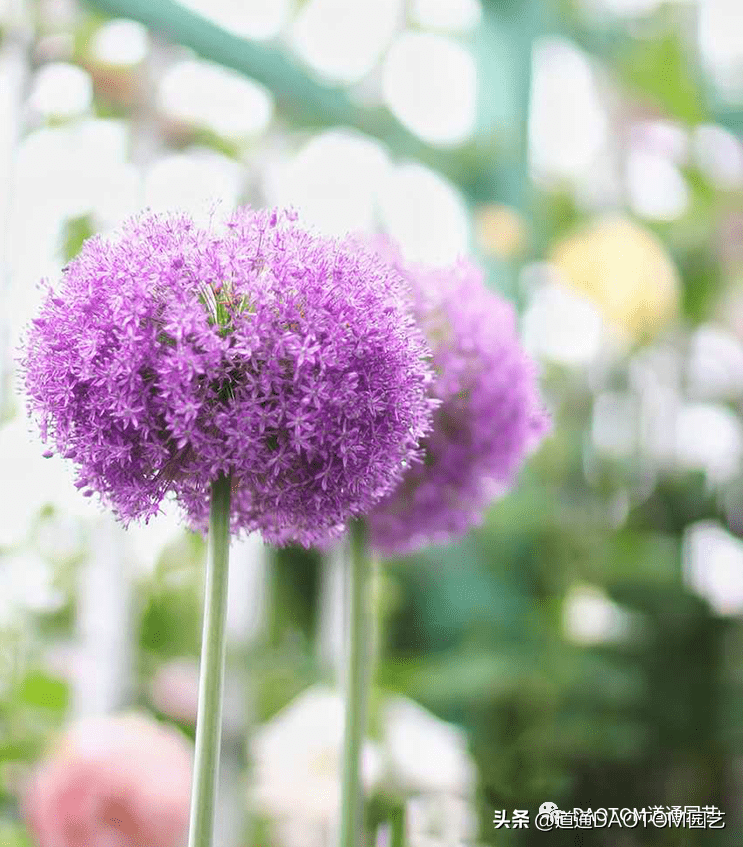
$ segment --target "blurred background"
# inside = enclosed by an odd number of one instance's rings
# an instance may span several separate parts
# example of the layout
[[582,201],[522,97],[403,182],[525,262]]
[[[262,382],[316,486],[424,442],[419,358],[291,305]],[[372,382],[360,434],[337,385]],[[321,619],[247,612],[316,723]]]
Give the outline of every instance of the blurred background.
[[[193,735],[204,545],[169,515],[126,533],[77,493],[63,464],[42,458],[14,386],[13,353],[39,299],[38,279],[55,279],[89,234],[106,231],[143,206],[207,214],[211,203],[290,204],[324,232],[385,231],[397,239],[409,258],[442,265],[467,252],[485,264],[490,284],[518,305],[525,344],[539,363],[554,430],[509,496],[492,507],[484,526],[460,543],[383,565],[378,583],[378,666],[366,767],[372,826],[380,825],[379,843],[438,844],[737,845],[743,826],[743,14],[740,0],[341,0],[0,0],[0,845],[31,846],[17,798],[30,768],[62,728],[77,718],[136,707]],[[233,547],[220,847],[323,847],[331,841],[342,719],[337,685],[343,649],[340,558],[290,549],[275,552],[250,539]],[[494,811],[535,810],[545,801],[572,808],[717,805],[725,814],[726,830],[656,828],[537,831],[493,826]]]

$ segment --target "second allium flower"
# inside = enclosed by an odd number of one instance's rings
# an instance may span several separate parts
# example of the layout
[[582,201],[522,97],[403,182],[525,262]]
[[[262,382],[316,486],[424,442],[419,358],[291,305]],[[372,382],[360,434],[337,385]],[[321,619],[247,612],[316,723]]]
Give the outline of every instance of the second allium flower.
[[456,540],[481,521],[488,506],[509,488],[529,452],[535,448],[551,426],[541,401],[535,366],[524,350],[518,337],[515,311],[511,304],[485,286],[483,271],[464,258],[452,267],[437,268],[405,263],[394,245],[381,239],[376,248],[406,278],[415,299],[417,319],[432,347],[436,378],[431,391],[438,404],[431,433],[423,440],[424,460],[410,467],[399,487],[373,510],[368,520],[372,545],[385,554],[407,554],[425,545]]
[[310,544],[342,531],[349,518],[365,513],[397,484],[429,428],[432,404],[428,390],[431,377],[424,338],[413,322],[405,283],[395,270],[351,240],[339,242],[302,230],[291,213],[243,210],[219,225],[201,228],[185,215],[146,216],[130,221],[115,239],[92,238],[68,268],[58,289],[51,290],[29,332],[22,362],[30,408],[51,447],[78,465],[78,487],[101,496],[125,521],[154,515],[167,491],[173,491],[192,526],[204,529],[208,519],[210,483],[222,474],[232,476],[232,530],[260,531],[268,542]]

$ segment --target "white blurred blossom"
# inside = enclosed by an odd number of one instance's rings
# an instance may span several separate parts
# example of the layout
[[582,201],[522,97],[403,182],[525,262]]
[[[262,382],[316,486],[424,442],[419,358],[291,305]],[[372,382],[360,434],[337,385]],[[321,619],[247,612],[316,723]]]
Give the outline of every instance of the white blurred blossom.
[[[90,119],[61,127],[43,128],[30,133],[24,140],[19,150],[17,202],[38,203],[42,193],[47,195],[46,202],[54,206],[61,216],[73,217],[92,213],[110,186],[109,169],[124,166],[127,158],[131,130],[126,122],[110,119]],[[24,203],[23,212],[33,212]]]
[[[317,685],[306,690],[272,719],[254,732],[251,749],[253,776],[249,800],[254,810],[276,821],[303,823],[312,830],[327,831],[335,825],[339,808],[345,709],[344,698],[336,690]],[[380,752],[377,745],[367,742],[363,746],[361,771],[364,784],[368,790],[377,782],[381,772]]]
[[356,230],[370,232],[374,230],[377,218],[377,196],[380,184],[385,180],[390,166],[387,152],[378,141],[350,130],[336,129],[316,135],[291,156],[283,157],[268,169],[265,180],[265,190],[270,202],[279,205],[291,205],[297,208],[306,222],[318,227],[328,234],[339,235]]
[[26,541],[43,507],[52,505],[62,514],[89,518],[97,514],[98,509],[74,487],[71,469],[57,456],[47,459],[43,457],[44,445],[28,431],[26,421],[21,417],[17,417],[0,426],[0,466],[3,472],[3,489],[6,494],[0,514],[0,547],[18,547]]
[[529,125],[529,149],[531,164],[539,176],[551,179],[576,178],[593,165],[607,140],[608,117],[596,84],[593,70],[586,56],[571,43],[561,39],[552,38],[539,40],[535,46],[533,62],[534,67]]
[[627,188],[632,209],[637,215],[646,219],[668,221],[675,220],[683,215],[689,203],[690,192],[687,183],[676,164],[668,157],[663,154],[643,149],[635,149],[630,152],[627,161]]
[[64,260],[62,253],[64,226],[68,219],[93,215],[98,226],[118,222],[136,209],[141,199],[137,171],[127,160],[131,127],[124,121],[108,119],[86,119],[55,127],[45,127],[31,132],[21,141],[17,153],[14,188],[11,195],[8,240],[8,260],[10,268],[8,296],[14,306],[7,316],[14,341],[18,340],[21,329],[35,314],[42,294],[36,283],[43,277],[57,279]]
[[462,729],[440,719],[410,699],[398,696],[387,699],[383,706],[383,747],[389,781],[400,787],[407,794],[435,794],[468,795],[474,790],[476,775],[474,763],[468,751],[466,735]]
[[302,7],[292,27],[292,43],[299,56],[314,70],[326,79],[347,84],[358,81],[373,68],[399,25],[402,12],[402,0],[356,0],[350,3],[345,0],[309,0]]
[[332,236],[357,231],[372,233],[381,229],[397,241],[408,260],[439,264],[452,262],[467,250],[470,238],[468,213],[462,195],[452,184],[437,173],[419,164],[392,164],[386,148],[376,140],[352,130],[340,128],[318,134],[305,143],[296,153],[286,156],[277,156],[266,166],[263,186],[268,203],[294,206],[306,221]]
[[243,171],[239,163],[211,150],[199,148],[181,153],[168,154],[158,159],[146,170],[144,189],[145,203],[155,211],[167,211],[177,208],[190,212],[197,220],[202,221],[210,216],[212,207],[218,203],[224,203],[228,208],[237,204],[241,194]]
[[482,12],[481,0],[413,0],[411,10],[411,17],[421,27],[452,32],[465,32],[474,29],[480,21]]
[[698,34],[700,50],[703,62],[724,96],[735,102],[743,101],[743,35],[741,29],[741,14],[739,0],[702,0],[699,4]]
[[472,802],[458,797],[449,795],[429,794],[411,798],[406,805],[406,843],[413,847],[434,847],[434,845],[452,845],[452,847],[461,847],[472,844],[478,830],[477,813]]
[[609,598],[605,592],[597,587],[584,584],[576,584],[570,588],[564,599],[563,610],[563,633],[568,640],[580,645],[592,645],[622,640],[630,633],[633,623],[631,614]]
[[680,165],[686,164],[688,160],[690,138],[687,128],[675,121],[668,119],[654,119],[639,122],[632,126],[631,133],[631,146],[636,149],[642,149],[665,157],[675,164]]
[[210,62],[195,60],[185,60],[174,65],[166,71],[159,85],[158,100],[161,107],[168,116],[191,125],[207,128],[217,134],[229,139],[240,140],[253,137],[264,131],[273,116],[273,98],[265,87],[241,74]]
[[382,228],[399,243],[409,261],[420,261],[435,265],[448,264],[467,251],[470,239],[469,217],[464,199],[458,189],[437,173],[420,164],[403,164],[392,167],[380,190],[379,200]]
[[604,322],[598,308],[593,302],[560,283],[554,273],[549,273],[550,279],[534,291],[523,318],[522,328],[525,347],[536,357],[568,366],[582,366],[591,362],[597,355],[604,339]]
[[126,19],[116,19],[105,22],[93,35],[91,44],[92,52],[96,59],[108,65],[122,67],[129,67],[137,65],[145,59],[149,46],[149,34],[147,28],[138,22]]
[[431,144],[450,145],[463,142],[473,134],[476,121],[477,76],[473,57],[466,48],[449,38],[431,33],[405,32],[396,39],[386,56],[383,67],[382,85],[385,102],[403,125]]
[[251,39],[263,40],[272,38],[278,35],[285,25],[293,5],[292,0],[238,0],[180,0],[184,5],[207,18],[236,35]]
[[693,135],[694,156],[700,170],[715,187],[722,190],[734,190],[743,186],[743,142],[732,133],[722,127],[712,124],[703,124],[696,128]]
[[743,346],[736,336],[722,328],[711,324],[703,324],[692,334],[689,352],[687,382],[689,394],[695,399],[710,400],[734,399],[743,394]]
[[64,594],[54,586],[54,574],[50,564],[39,556],[29,552],[0,554],[0,628],[13,625],[27,613],[55,611],[64,603]]
[[687,527],[683,539],[683,565],[685,583],[697,594],[707,600],[716,613],[723,616],[740,614],[743,610],[743,542],[714,521],[701,521]]
[[46,117],[67,118],[77,117],[88,111],[92,103],[92,81],[87,71],[77,65],[65,62],[51,62],[42,66],[34,77],[29,102],[32,108]]
[[718,485],[731,479],[740,472],[743,455],[743,428],[739,416],[725,406],[711,403],[686,403],[681,406],[676,420],[675,435],[675,462],[677,467],[683,470],[705,472],[708,485]]
[[[334,830],[339,807],[345,702],[340,692],[318,685],[306,690],[274,718],[254,733],[251,753],[254,769],[250,798],[251,807],[274,822],[274,835],[287,847],[325,844]],[[380,742],[365,742],[362,757],[363,781],[367,791],[379,785],[409,797],[420,797],[424,807],[450,808],[458,813],[469,804],[475,785],[475,765],[467,750],[466,737],[461,729],[441,720],[414,702],[402,697],[390,697],[382,703]],[[456,825],[463,836],[472,827]],[[456,820],[470,820],[464,812]]]

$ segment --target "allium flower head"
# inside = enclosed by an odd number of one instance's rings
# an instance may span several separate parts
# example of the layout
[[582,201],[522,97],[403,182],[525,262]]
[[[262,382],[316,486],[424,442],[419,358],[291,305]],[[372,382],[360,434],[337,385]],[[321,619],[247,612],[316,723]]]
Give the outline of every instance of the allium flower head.
[[513,306],[485,287],[481,270],[464,259],[451,268],[405,267],[392,245],[380,242],[377,247],[407,278],[415,296],[418,320],[432,347],[436,379],[431,391],[440,404],[434,414],[433,431],[423,440],[424,462],[412,465],[394,493],[380,502],[369,517],[370,538],[375,547],[386,554],[407,553],[427,543],[440,543],[457,538],[481,521],[485,508],[508,487],[524,459],[550,427],[539,399],[534,366],[519,343]]
[[298,227],[294,213],[243,209],[222,223],[199,228],[187,215],[147,215],[131,220],[114,239],[91,238],[67,269],[58,291],[50,290],[38,318],[31,324],[22,361],[30,411],[53,449],[78,464],[78,485],[88,497],[97,492],[125,522],[154,515],[167,491],[173,492],[193,528],[207,528],[210,485],[221,473],[232,475],[232,531],[260,531],[268,542],[306,544],[341,532],[349,518],[365,513],[396,485],[430,424],[428,347],[413,320],[405,283],[395,270],[350,239],[336,242]]

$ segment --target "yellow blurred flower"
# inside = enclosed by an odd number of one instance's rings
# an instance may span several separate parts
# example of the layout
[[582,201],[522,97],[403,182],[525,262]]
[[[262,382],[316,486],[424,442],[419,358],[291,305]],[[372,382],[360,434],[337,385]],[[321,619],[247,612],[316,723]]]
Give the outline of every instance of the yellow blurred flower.
[[475,223],[478,242],[481,249],[486,255],[503,260],[510,259],[522,253],[525,247],[527,238],[526,225],[524,219],[512,208],[498,204],[487,204],[479,207],[476,212]]
[[596,303],[609,321],[636,339],[656,334],[677,315],[680,285],[678,272],[664,245],[655,234],[629,219],[619,216],[603,218],[559,243],[552,253],[551,260],[569,285]]

